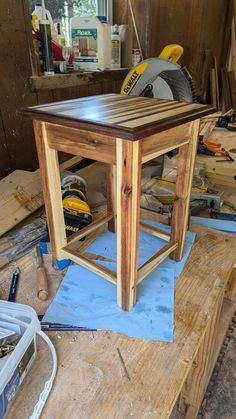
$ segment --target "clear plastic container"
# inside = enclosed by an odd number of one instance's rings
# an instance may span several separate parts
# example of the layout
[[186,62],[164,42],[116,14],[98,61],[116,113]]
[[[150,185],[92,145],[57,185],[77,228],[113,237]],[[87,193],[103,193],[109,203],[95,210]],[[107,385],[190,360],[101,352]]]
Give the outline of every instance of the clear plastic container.
[[36,312],[31,307],[24,305],[0,300],[0,326],[13,330],[21,335],[20,339],[12,352],[0,359],[0,419],[4,417],[8,409],[9,402],[13,397],[17,389],[24,379],[36,356],[36,333],[41,330],[40,324]]
[[79,68],[89,71],[104,70],[110,68],[111,60],[111,28],[109,24],[101,22],[99,18],[94,16],[83,16],[81,17],[74,17],[70,19],[71,42],[75,55],[75,64],[79,65]]

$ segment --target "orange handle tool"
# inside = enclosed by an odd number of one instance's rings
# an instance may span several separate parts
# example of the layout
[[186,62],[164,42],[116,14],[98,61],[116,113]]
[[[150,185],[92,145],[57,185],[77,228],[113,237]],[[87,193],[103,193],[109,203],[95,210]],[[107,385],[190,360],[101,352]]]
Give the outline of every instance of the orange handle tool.
[[37,287],[38,291],[37,295],[39,299],[43,301],[47,300],[49,295],[48,286],[48,281],[47,277],[46,270],[43,264],[43,260],[39,245],[38,244],[36,248],[37,254]]

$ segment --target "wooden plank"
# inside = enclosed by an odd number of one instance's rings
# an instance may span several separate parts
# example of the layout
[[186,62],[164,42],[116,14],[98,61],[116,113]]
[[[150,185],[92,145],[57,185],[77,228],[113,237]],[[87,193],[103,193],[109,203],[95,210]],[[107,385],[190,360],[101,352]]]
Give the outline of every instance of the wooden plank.
[[178,243],[172,241],[167,244],[153,256],[141,266],[138,270],[138,284],[154,269],[172,252],[177,248],[178,244]]
[[185,405],[184,411],[187,418],[195,419],[197,418],[197,414],[202,402],[214,364],[212,364],[212,359],[217,330],[217,327],[220,316],[223,300],[224,293],[222,288],[222,292],[219,296],[216,302],[215,307],[204,336],[195,358],[190,372],[189,373],[183,389],[181,393],[182,402],[181,400],[182,410]]
[[10,157],[7,149],[6,134],[5,136],[3,121],[1,113],[1,108],[0,111],[0,178],[4,177],[5,175],[9,173],[10,169]]
[[213,68],[210,73],[210,78],[211,96],[211,103],[217,110],[217,101],[216,84],[216,76],[215,69]]
[[90,260],[90,259],[69,248],[67,246],[62,249],[61,254],[62,258],[69,259],[73,260],[76,263],[80,265],[101,276],[110,282],[111,282],[116,285],[116,274],[111,270],[105,267],[100,264]]
[[184,124],[177,127],[167,130],[162,133],[158,133],[143,139],[142,144],[142,164],[157,157],[173,149],[173,148],[177,148],[182,145],[189,143],[190,124]]
[[116,156],[115,139],[110,137],[73,128],[63,127],[59,125],[53,124],[47,124],[48,139],[50,147],[62,151],[78,155],[78,153],[83,157],[101,161],[102,162],[110,164],[115,164],[116,160]]
[[172,223],[171,240],[178,243],[177,249],[173,252],[172,257],[176,260],[180,260],[182,257],[185,240],[185,236],[187,228],[189,215],[189,205],[191,193],[192,182],[194,167],[196,153],[198,144],[199,120],[198,120],[191,123],[192,131],[189,136],[189,143],[180,147],[179,151],[176,181],[176,197],[174,203],[172,215]]
[[138,247],[140,212],[139,203],[141,191],[141,142],[131,142],[117,138],[117,203],[117,304],[124,310],[130,310],[136,302],[137,269]]
[[201,78],[200,80],[198,92],[203,101],[203,103],[206,103],[209,83],[210,75],[211,70],[213,61],[213,51],[210,49],[206,49],[204,52],[202,66]]
[[113,215],[112,219],[108,222],[108,227],[109,231],[114,232],[116,232],[116,180],[116,167],[113,165],[107,165],[106,168],[107,189],[107,209],[108,213],[112,213]]
[[220,100],[219,89],[219,85],[218,68],[217,59],[215,55],[214,58],[214,63],[215,79],[216,95],[216,108],[219,112],[220,108]]
[[170,239],[170,233],[168,233],[160,228],[154,227],[146,223],[142,222],[140,222],[140,228],[144,231],[157,237],[161,238],[161,239],[169,241]]
[[163,119],[171,118],[175,118],[177,114],[178,115],[183,115],[188,112],[200,109],[199,105],[195,104],[189,105],[191,104],[183,104],[182,102],[182,105],[177,107],[177,109],[170,109],[170,111],[168,107],[166,111],[161,113],[157,112],[153,112],[149,111],[149,115],[145,115],[145,117],[142,117],[138,115],[132,120],[127,122],[122,122],[124,121],[119,122],[119,125],[130,128],[135,128],[143,126],[144,124],[146,125],[150,123],[154,123],[159,121]]
[[137,105],[135,110],[134,107],[129,106],[129,108],[122,107],[122,111],[121,113],[117,112],[117,110],[113,112],[115,117],[111,117],[109,114],[105,120],[105,121],[109,123],[114,123],[119,122],[117,123],[122,124],[127,121],[132,121],[138,118],[139,118],[143,117],[147,115],[148,116],[153,113],[155,115],[157,110],[159,115],[161,112],[165,112],[166,108],[169,110],[170,109],[181,108],[187,105],[182,105],[182,104],[177,102],[177,103],[173,101],[173,103],[169,105],[168,101],[164,101],[160,104],[158,104],[154,106],[150,104],[148,106],[148,104],[144,102],[142,107],[141,103]]
[[83,227],[82,231],[80,231],[70,236],[67,241],[68,243],[69,244],[73,242],[81,239],[85,237],[92,232],[104,225],[108,222],[113,218],[113,214],[111,213],[109,213],[105,216],[101,218],[103,219],[98,219],[90,224],[84,227]]
[[224,104],[224,108],[222,108],[222,112],[227,112],[231,109],[233,104],[232,103],[231,91],[230,89],[229,78],[228,73],[226,68],[222,68],[221,71],[222,92],[222,97]]
[[47,216],[47,224],[50,236],[50,241],[53,260],[55,262],[56,259],[61,260],[61,249],[67,244],[64,218],[61,195],[61,184],[59,166],[57,152],[49,147],[48,140],[47,129],[46,124],[38,121],[34,121],[35,136],[39,161],[40,166],[42,186]]
[[201,120],[199,134],[202,138],[202,140],[208,140],[211,134],[214,129],[217,122],[218,118],[220,115],[217,116],[212,119]]
[[[51,76],[31,77],[31,83],[33,91],[39,92],[49,90],[57,90],[67,88],[74,88],[74,90],[83,86],[93,85],[95,83],[108,83],[113,82],[119,80],[123,81],[128,72],[128,69],[116,69],[112,70],[108,70],[101,72],[89,72],[66,74],[55,74],[52,78]],[[103,93],[107,93],[105,90]]]

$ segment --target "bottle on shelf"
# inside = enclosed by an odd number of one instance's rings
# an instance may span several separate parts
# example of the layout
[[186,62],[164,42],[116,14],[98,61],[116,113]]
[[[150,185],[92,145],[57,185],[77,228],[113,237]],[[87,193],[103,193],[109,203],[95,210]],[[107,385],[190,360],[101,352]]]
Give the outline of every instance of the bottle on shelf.
[[112,29],[111,42],[111,68],[113,69],[120,68],[121,66],[121,43],[119,31],[119,27],[118,25],[114,25]]

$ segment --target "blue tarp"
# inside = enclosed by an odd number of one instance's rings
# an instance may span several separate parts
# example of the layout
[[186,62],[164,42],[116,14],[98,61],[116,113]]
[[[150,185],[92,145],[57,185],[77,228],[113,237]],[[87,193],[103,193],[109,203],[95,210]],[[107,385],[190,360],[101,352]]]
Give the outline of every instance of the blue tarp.
[[[110,330],[122,333],[132,337],[173,342],[174,322],[174,281],[181,273],[195,238],[195,233],[189,232],[187,234],[184,256],[180,262],[175,262],[168,257],[138,286],[137,295],[137,303],[130,312],[124,312],[116,304],[116,286],[88,270],[77,265],[70,266],[55,297],[49,307],[43,319],[44,322],[61,323],[90,328]],[[101,235],[87,248],[87,252],[98,254],[113,261],[98,261],[103,265],[114,271],[116,270],[116,235],[107,231]],[[165,245],[164,241],[140,230],[139,241],[139,252],[138,265],[140,266]],[[154,222],[148,223],[170,232],[170,227]]]

